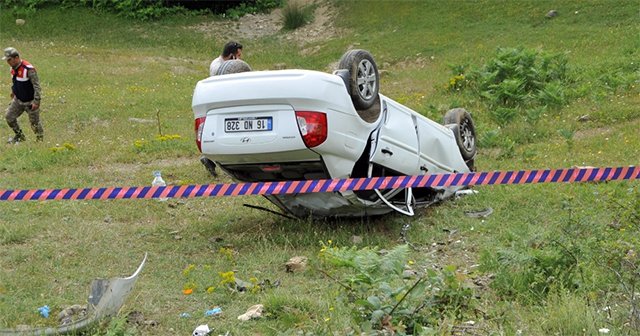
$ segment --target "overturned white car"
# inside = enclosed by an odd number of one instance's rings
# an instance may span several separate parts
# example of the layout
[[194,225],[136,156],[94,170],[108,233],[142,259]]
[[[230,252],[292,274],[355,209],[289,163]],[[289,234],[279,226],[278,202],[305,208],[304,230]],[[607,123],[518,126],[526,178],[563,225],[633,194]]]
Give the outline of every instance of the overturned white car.
[[[437,173],[468,172],[472,170],[476,152],[475,129],[470,113],[460,108],[451,110],[444,116],[444,125],[439,124],[379,93],[379,74],[372,56],[366,50],[351,50],[344,54],[334,74],[307,70],[250,71],[239,73],[224,73],[197,82],[193,96],[192,105],[195,118],[196,143],[201,153],[238,181],[253,182],[414,175]],[[395,210],[411,216],[415,206],[428,205],[450,196],[461,187],[442,187],[355,191],[265,196],[286,213],[299,217],[363,216],[383,214]]]

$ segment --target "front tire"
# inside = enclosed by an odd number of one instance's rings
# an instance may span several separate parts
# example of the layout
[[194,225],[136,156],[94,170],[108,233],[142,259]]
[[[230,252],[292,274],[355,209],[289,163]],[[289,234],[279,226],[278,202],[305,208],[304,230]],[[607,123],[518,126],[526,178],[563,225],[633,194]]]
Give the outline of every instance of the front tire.
[[475,156],[477,152],[476,141],[476,135],[474,123],[469,112],[462,108],[456,108],[448,111],[444,117],[444,125],[453,124],[457,125],[457,133],[455,129],[454,130],[457,145],[464,160],[467,161],[472,160]]
[[371,107],[375,102],[379,93],[379,73],[375,62],[372,56],[367,50],[355,49],[346,52],[341,58],[337,69],[347,69],[349,72],[347,89],[350,95],[355,108],[358,110],[365,110]]

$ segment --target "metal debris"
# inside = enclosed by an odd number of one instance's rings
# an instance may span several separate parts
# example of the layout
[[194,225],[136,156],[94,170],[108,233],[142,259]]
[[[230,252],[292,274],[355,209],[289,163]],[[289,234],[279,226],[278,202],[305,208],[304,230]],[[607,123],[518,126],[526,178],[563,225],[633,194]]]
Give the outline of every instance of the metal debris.
[[0,329],[0,336],[33,335],[43,336],[48,335],[76,334],[80,331],[86,329],[101,320],[105,318],[117,315],[127,296],[132,291],[136,281],[146,261],[147,255],[145,254],[144,259],[134,273],[129,277],[125,278],[99,279],[92,281],[91,285],[91,289],[86,310],[86,315],[75,321],[55,327],[39,328],[33,328],[22,326],[15,329]]
[[473,218],[485,218],[492,214],[493,213],[493,209],[490,207],[488,208],[476,211],[466,211],[464,212],[466,216]]

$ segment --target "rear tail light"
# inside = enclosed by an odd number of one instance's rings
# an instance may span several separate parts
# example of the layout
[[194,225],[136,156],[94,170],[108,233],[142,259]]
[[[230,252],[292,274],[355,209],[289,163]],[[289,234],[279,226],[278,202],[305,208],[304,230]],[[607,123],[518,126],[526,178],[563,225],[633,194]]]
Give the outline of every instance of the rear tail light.
[[204,124],[206,117],[195,118],[195,127],[194,127],[196,135],[196,143],[199,151],[202,152],[201,146],[203,127],[204,129]]
[[304,142],[308,148],[313,148],[323,143],[327,138],[328,131],[326,114],[321,112],[301,111],[295,111],[298,126]]

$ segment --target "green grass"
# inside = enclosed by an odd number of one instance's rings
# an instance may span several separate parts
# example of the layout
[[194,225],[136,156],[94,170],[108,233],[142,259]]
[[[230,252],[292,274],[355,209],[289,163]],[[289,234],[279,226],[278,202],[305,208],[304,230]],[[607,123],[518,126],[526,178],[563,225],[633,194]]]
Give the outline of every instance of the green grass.
[[[116,320],[95,330],[94,334],[125,334],[122,322],[128,312],[139,311],[158,326],[130,327],[139,335],[189,334],[200,323],[216,328],[213,334],[296,334],[297,330],[317,334],[345,334],[358,328],[353,303],[345,297],[342,287],[319,270],[338,278],[342,272],[319,262],[320,241],[350,247],[354,235],[363,238],[358,248],[378,246],[388,250],[400,244],[404,225],[411,225],[404,236],[416,248],[410,252],[417,271],[454,265],[458,281],[474,286],[474,305],[457,318],[445,310],[430,326],[436,334],[450,334],[472,319],[476,334],[579,335],[597,333],[599,328],[611,328],[611,335],[632,335],[640,330],[629,310],[640,305],[627,288],[639,286],[638,266],[640,187],[637,181],[603,183],[478,187],[479,194],[420,210],[414,218],[395,215],[369,219],[328,221],[290,220],[244,207],[244,203],[274,208],[260,197],[206,198],[162,201],[142,200],[35,202],[0,202],[0,327],[56,325],[55,318],[43,319],[37,313],[37,306],[50,305],[53,315],[71,304],[85,303],[91,279],[131,275],[146,251],[150,256],[134,291]],[[371,50],[383,73],[382,92],[439,122],[447,109],[461,105],[473,113],[480,137],[494,135],[491,146],[480,147],[476,164],[480,171],[571,167],[575,165],[608,166],[638,165],[640,156],[639,24],[636,1],[567,1],[333,1],[338,15],[334,24],[344,31],[338,37],[314,43],[320,50],[303,57],[299,47],[283,37],[264,37],[243,41],[246,59],[255,70],[264,70],[284,61],[289,67],[324,70],[351,46]],[[194,142],[191,97],[196,82],[207,75],[209,62],[225,42],[192,27],[218,18],[212,16],[174,17],[157,22],[137,23],[107,13],[96,14],[84,9],[47,9],[36,12],[24,26],[16,26],[8,13],[0,10],[0,46],[14,46],[39,70],[44,92],[42,111],[46,142],[36,144],[25,117],[19,119],[29,141],[15,146],[0,144],[0,189],[65,188],[150,185],[153,170],[161,170],[168,185],[231,182],[227,175],[212,180],[200,163]],[[546,109],[535,122],[518,117],[500,128],[492,115],[495,111],[471,91],[455,93],[444,88],[452,77],[451,66],[464,65],[480,68],[494,57],[500,46],[566,54],[573,77],[571,96],[562,107]],[[219,284],[219,273],[234,270],[239,279],[279,280],[281,286],[254,293],[235,293],[222,287],[208,294],[205,286]],[[297,254],[309,257],[309,268],[301,273],[286,273],[283,263]],[[235,318],[257,302],[266,305],[265,318],[241,323]],[[483,220],[466,217],[464,211],[493,207],[495,213]],[[10,79],[6,68],[0,88],[0,104],[7,105]],[[204,310],[220,305],[224,315],[214,318],[204,316]],[[192,279],[199,285],[191,296],[182,294],[182,289]],[[159,141],[157,114],[163,135],[179,135],[177,139]],[[189,265],[198,267],[190,280],[182,274]],[[0,138],[8,138],[11,129],[1,124]],[[560,12],[553,20],[544,17],[551,8]],[[555,278],[569,265],[574,265],[561,281]],[[234,250],[230,259],[220,248]],[[577,120],[587,114],[588,122]]]

